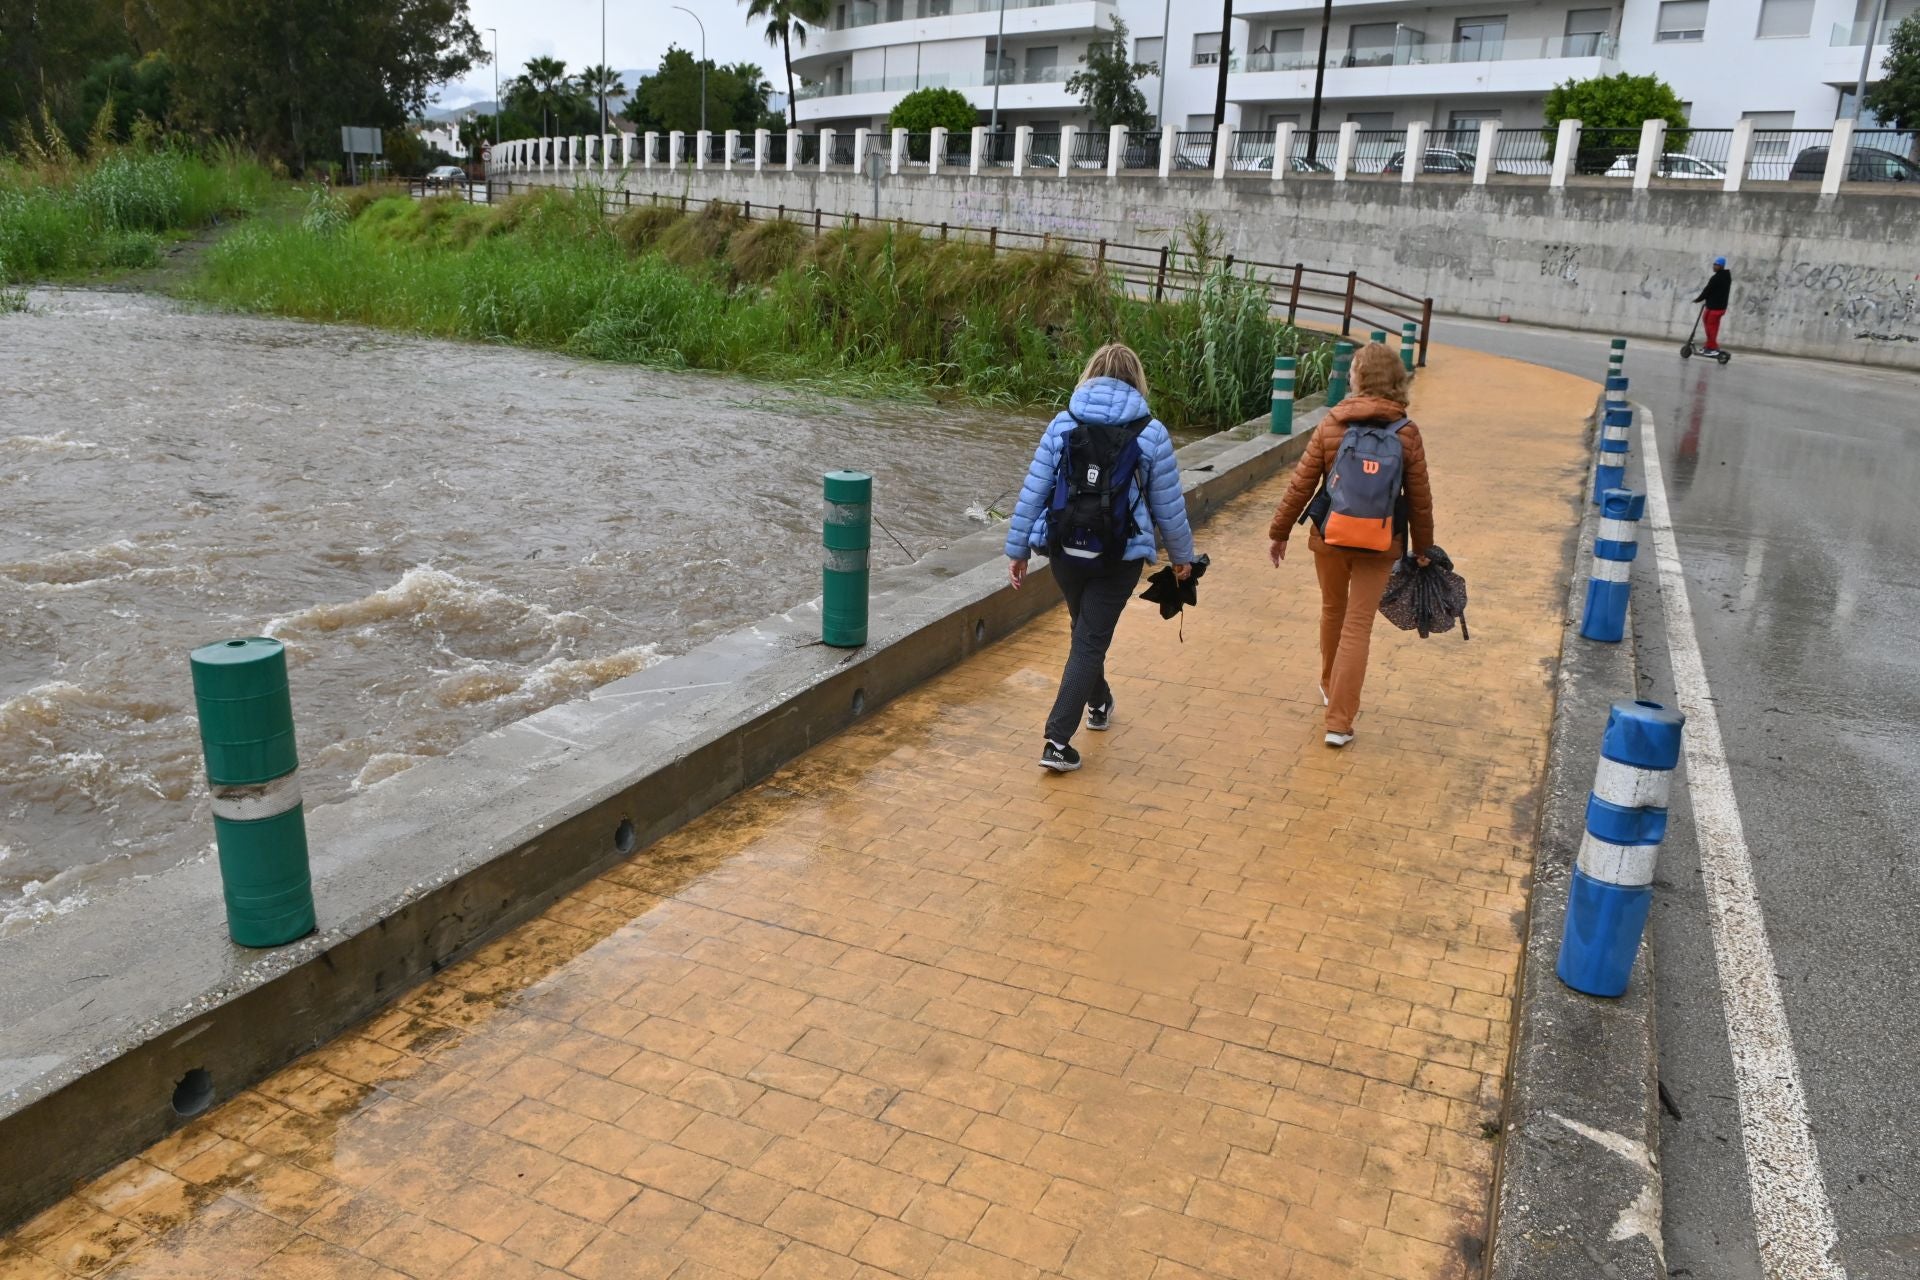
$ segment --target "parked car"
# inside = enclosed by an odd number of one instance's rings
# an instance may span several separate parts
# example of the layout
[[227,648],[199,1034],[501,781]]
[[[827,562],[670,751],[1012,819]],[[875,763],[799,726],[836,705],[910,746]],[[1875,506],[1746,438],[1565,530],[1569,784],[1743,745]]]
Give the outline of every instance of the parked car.
[[[1475,170],[1476,158],[1472,153],[1446,148],[1430,148],[1425,151],[1421,168],[1422,173],[1431,174],[1472,175]],[[1405,151],[1396,151],[1390,156],[1381,172],[1395,174],[1403,173],[1405,158]]]
[[[1920,166],[1896,153],[1877,148],[1862,147],[1854,149],[1849,160],[1846,180],[1852,182],[1896,182],[1920,180]],[[1813,147],[1802,150],[1795,159],[1790,174],[1790,181],[1819,181],[1823,179],[1829,158],[1829,147]]]
[[[1331,173],[1334,169],[1331,163],[1318,159],[1310,160],[1300,155],[1295,155],[1289,158],[1288,173]],[[1243,171],[1272,173],[1273,169],[1273,158],[1269,156],[1261,156],[1244,162],[1236,163],[1233,167],[1237,170]]]
[[427,173],[425,180],[429,187],[453,186],[466,186],[469,180],[467,175],[459,166],[443,165],[434,168]]
[[[1664,179],[1691,180],[1724,180],[1726,173],[1724,166],[1712,161],[1684,154],[1667,153],[1662,156],[1656,177]],[[1637,155],[1620,155],[1604,173],[1609,178],[1632,177],[1637,163]]]

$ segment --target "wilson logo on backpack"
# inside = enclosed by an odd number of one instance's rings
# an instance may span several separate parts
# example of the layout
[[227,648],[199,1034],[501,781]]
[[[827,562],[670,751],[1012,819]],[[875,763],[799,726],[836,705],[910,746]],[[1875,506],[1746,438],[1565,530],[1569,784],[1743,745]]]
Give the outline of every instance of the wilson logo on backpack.
[[1400,432],[1410,421],[1404,417],[1390,422],[1366,422],[1349,424],[1327,477],[1328,504],[1320,536],[1327,545],[1356,550],[1385,551],[1392,545],[1398,504],[1401,497],[1404,460]]
[[1134,513],[1146,461],[1138,438],[1151,419],[1145,417],[1120,425],[1083,422],[1076,418],[1065,440],[1049,506],[1049,553],[1074,559],[1119,561],[1131,536],[1139,531]]

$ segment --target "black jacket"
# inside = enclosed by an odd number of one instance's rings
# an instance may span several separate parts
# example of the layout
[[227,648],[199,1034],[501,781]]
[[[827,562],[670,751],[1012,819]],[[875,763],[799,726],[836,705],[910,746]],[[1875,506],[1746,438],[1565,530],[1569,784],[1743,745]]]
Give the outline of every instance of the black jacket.
[[1728,309],[1732,279],[1731,270],[1723,268],[1717,268],[1701,292],[1693,301],[1702,304],[1709,310],[1723,310]]

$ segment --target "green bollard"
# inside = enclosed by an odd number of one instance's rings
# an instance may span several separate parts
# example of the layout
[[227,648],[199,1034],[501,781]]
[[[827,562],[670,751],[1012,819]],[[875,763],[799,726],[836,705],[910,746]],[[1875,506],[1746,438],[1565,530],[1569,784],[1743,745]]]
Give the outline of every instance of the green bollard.
[[1627,342],[1625,338],[1616,337],[1610,340],[1607,374],[1609,378],[1624,376],[1624,358]]
[[204,757],[212,798],[213,818],[230,935],[234,942],[249,947],[274,947],[305,936],[316,924],[284,648],[278,640],[258,636],[207,645],[191,651],[190,662]]
[[1417,322],[1407,321],[1403,324],[1400,354],[1403,367],[1410,374],[1414,372],[1418,332]]
[[1387,340],[1387,335],[1385,331],[1377,329],[1370,332],[1370,341],[1384,345]]
[[1348,391],[1350,369],[1354,346],[1350,341],[1341,340],[1336,343],[1332,372],[1328,383],[1325,402],[1328,409],[1333,408],[1343,401]]
[[1293,432],[1296,371],[1296,357],[1276,355],[1273,374],[1270,433],[1288,435]]
[[827,646],[855,648],[865,645],[868,637],[869,577],[872,479],[868,474],[840,470],[824,475],[823,570],[822,640]]

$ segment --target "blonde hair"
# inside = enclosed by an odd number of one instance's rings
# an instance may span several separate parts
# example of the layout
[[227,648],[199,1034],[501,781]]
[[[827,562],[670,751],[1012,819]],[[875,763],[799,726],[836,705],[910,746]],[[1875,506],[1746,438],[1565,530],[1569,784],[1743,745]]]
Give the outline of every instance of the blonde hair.
[[1400,360],[1390,348],[1379,342],[1369,342],[1353,356],[1351,371],[1354,394],[1361,396],[1375,396],[1405,405],[1409,397],[1409,377]]
[[1145,398],[1149,392],[1143,364],[1138,355],[1129,347],[1120,343],[1109,343],[1098,348],[1089,359],[1080,378],[1081,383],[1100,377],[1109,377],[1128,383]]

